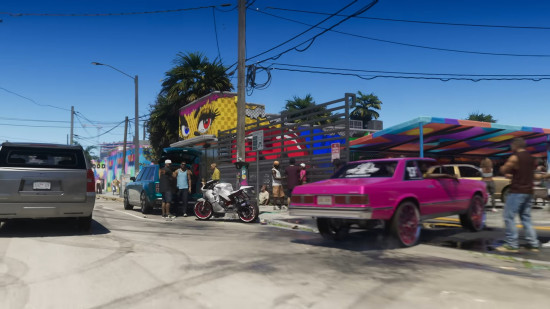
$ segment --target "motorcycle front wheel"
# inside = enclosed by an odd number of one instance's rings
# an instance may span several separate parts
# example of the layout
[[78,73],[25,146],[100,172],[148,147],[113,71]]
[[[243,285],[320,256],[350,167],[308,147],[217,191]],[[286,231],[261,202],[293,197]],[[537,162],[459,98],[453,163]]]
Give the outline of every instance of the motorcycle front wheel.
[[211,218],[213,214],[213,210],[212,206],[209,202],[205,201],[199,201],[195,204],[194,208],[194,212],[196,217],[200,220],[207,220]]
[[253,204],[247,203],[247,205],[243,207],[242,207],[237,211],[240,219],[242,222],[249,223],[254,222],[257,220],[259,213],[259,207],[255,204]]

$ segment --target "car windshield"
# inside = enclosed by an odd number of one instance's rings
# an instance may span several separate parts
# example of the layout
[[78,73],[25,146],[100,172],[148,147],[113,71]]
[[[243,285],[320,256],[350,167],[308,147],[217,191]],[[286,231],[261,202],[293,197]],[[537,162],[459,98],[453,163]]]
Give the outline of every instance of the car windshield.
[[331,178],[371,178],[392,177],[394,174],[397,165],[397,161],[372,161],[370,162],[362,162],[350,163],[345,166],[332,176]]

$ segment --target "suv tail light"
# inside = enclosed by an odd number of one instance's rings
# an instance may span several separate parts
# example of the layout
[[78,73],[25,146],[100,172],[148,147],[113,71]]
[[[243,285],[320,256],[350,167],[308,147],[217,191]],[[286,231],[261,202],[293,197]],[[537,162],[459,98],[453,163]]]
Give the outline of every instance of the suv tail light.
[[92,169],[88,169],[87,172],[87,187],[86,192],[95,192],[95,178],[94,173]]

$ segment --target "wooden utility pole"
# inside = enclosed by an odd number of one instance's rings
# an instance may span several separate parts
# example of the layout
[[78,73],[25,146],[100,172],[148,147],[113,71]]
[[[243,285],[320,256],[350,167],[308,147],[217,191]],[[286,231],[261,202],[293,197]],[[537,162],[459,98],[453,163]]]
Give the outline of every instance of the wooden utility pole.
[[123,154],[122,169],[122,173],[123,175],[126,174],[126,160],[127,142],[127,136],[128,124],[129,120],[127,116],[125,118],[124,141],[123,142]]
[[238,5],[238,62],[237,66],[238,74],[238,79],[237,121],[237,162],[245,162],[245,104],[246,106],[245,77],[246,43],[246,0],[239,0]]
[[74,143],[74,106],[71,106],[71,120],[70,137],[70,145],[73,145]]

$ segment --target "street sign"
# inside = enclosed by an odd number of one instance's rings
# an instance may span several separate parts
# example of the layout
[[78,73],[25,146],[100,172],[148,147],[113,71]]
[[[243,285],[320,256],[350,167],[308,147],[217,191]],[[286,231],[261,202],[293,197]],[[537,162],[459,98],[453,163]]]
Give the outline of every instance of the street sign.
[[340,143],[332,143],[331,146],[331,159],[332,161],[336,159],[340,159]]
[[263,130],[259,130],[261,131],[256,131],[252,133],[252,151],[263,150],[264,148],[264,135]]

